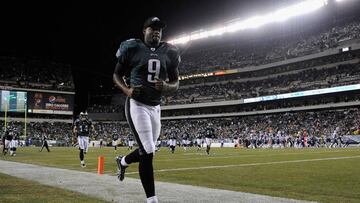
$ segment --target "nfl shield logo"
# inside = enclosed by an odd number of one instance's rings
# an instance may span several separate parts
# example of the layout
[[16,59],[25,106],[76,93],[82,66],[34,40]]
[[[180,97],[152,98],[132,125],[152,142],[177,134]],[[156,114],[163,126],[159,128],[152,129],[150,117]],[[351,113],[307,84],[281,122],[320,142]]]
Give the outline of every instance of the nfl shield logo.
[[151,51],[155,51],[155,48],[151,47],[153,48],[150,48]]

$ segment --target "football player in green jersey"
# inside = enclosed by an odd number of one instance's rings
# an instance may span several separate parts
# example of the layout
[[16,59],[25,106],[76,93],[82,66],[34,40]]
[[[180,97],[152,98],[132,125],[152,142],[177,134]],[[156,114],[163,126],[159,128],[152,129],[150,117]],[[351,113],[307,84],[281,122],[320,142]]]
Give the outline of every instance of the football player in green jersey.
[[156,17],[150,17],[145,22],[143,28],[144,40],[132,39],[122,42],[116,54],[118,61],[113,76],[114,83],[127,97],[125,105],[125,111],[126,117],[132,132],[138,144],[138,148],[126,156],[118,156],[116,159],[119,171],[118,177],[121,182],[124,178],[125,170],[130,164],[139,162],[139,172],[141,181],[147,197],[147,202],[153,203],[158,202],[155,192],[153,169],[153,157],[156,148],[155,144],[160,134],[161,123],[160,120],[160,108],[161,98],[164,93],[174,92],[178,89],[179,83],[178,74],[178,66],[180,62],[180,57],[178,49],[173,45],[161,41],[162,31],[166,25]]

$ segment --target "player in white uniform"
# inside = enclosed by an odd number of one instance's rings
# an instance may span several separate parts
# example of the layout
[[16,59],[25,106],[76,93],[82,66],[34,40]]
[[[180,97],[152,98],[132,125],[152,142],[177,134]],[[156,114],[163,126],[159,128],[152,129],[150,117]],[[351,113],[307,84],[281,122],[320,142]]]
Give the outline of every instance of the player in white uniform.
[[79,117],[80,118],[75,121],[73,131],[77,136],[79,147],[80,152],[79,154],[80,160],[80,164],[82,168],[86,167],[86,165],[84,159],[84,154],[86,154],[88,152],[89,136],[91,130],[93,131],[95,130],[94,126],[91,121],[88,117],[87,113],[83,113],[81,112]]
[[10,150],[11,145],[10,147],[11,141],[12,141],[14,137],[13,138],[14,134],[13,131],[14,131],[11,126],[7,126],[7,128],[6,129],[2,140],[4,144],[3,153],[4,157],[11,149]]
[[339,147],[342,145],[340,144],[338,138],[339,140],[339,134],[340,128],[338,127],[337,126],[332,135],[332,142],[330,146],[328,147],[330,148]]
[[215,131],[212,127],[210,127],[206,130],[205,141],[207,146],[206,148],[206,152],[208,156],[209,154],[210,151],[213,138],[215,138],[214,130]]
[[117,131],[114,131],[112,137],[112,147],[113,145],[115,152],[117,149],[118,141],[119,137],[117,133],[115,132]]
[[129,134],[128,137],[128,150],[132,150],[134,145],[134,139],[132,134]]
[[176,152],[175,151],[177,138],[176,140],[176,134],[173,132],[172,132],[169,139],[169,147],[172,153]]
[[13,131],[13,138],[10,143],[9,145],[10,151],[10,156],[16,156],[16,152],[18,145],[19,141],[19,137],[15,131]]
[[8,126],[5,132],[2,140],[4,145],[3,148],[3,155],[5,156],[10,149],[10,144],[13,138],[13,135],[12,130],[10,126]]
[[185,151],[187,150],[188,143],[189,139],[189,136],[187,132],[185,132],[182,137],[182,145]]
[[197,147],[197,151],[201,150],[202,140],[202,135],[199,133],[196,138]]

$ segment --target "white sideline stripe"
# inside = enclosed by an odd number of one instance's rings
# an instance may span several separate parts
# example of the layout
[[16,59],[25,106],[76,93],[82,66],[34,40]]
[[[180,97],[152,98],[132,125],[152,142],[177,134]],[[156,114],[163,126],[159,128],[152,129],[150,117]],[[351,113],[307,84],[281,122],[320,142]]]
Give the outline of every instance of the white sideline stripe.
[[[166,169],[154,170],[154,172],[161,172],[178,171],[197,170],[204,169],[208,169],[225,168],[234,167],[253,166],[267,165],[280,164],[293,163],[310,162],[321,161],[334,160],[345,159],[360,158],[360,154],[359,156],[355,156],[337,157],[326,158],[312,159],[295,160],[285,161],[265,162],[256,163],[242,164],[230,165],[210,166],[198,167],[182,168]],[[125,173],[128,174],[138,174],[138,172],[128,172],[130,173]]]
[[[237,153],[227,153],[229,154],[224,154],[224,156],[211,156],[206,158],[208,159],[212,159],[229,158],[240,157],[242,158],[247,157],[251,157],[255,156],[260,157],[265,157],[274,156],[274,154],[260,154],[262,155],[256,154],[244,154],[244,155]],[[322,154],[344,152],[343,150],[340,150],[336,151],[306,151],[306,153],[303,152],[305,151],[299,152],[293,152],[287,153],[281,152],[280,154],[276,154],[276,156],[280,156],[297,155],[301,154],[302,155]],[[202,157],[200,158],[196,158],[180,159],[176,159],[181,161],[186,160],[203,160],[204,158]],[[168,159],[164,160],[159,160],[159,162],[164,161],[175,161],[172,159]],[[354,152],[355,150],[348,150],[350,151],[345,151],[348,152]],[[208,155],[204,153],[204,154],[200,156],[208,156]],[[356,149],[357,152],[359,150],[357,149]],[[225,156],[225,155],[229,155],[230,156]]]
[[[274,156],[274,154],[261,154],[263,155],[255,154],[244,154],[244,155],[237,153],[229,153],[222,155],[216,156],[212,156],[208,157],[208,155],[206,153],[202,154],[201,153],[197,154],[195,153],[194,155],[202,156],[201,158],[197,158],[175,159],[178,161],[198,160],[203,160],[206,155],[207,158],[205,159],[218,159],[240,157],[240,158],[249,157],[255,157],[253,156],[261,157],[265,157]],[[337,151],[323,151],[309,152],[307,151],[306,153],[302,152],[294,152],[286,153],[276,154],[276,156],[298,155],[300,154],[303,155],[322,154],[333,153],[344,152],[343,150],[339,150]],[[164,159],[160,160],[157,160],[157,162],[163,162],[174,161],[174,159]],[[355,150],[348,150],[350,151],[345,151],[348,152],[354,152]],[[184,156],[188,155],[189,154],[184,154]],[[356,150],[357,152],[358,150],[358,149]]]
[[[127,177],[123,182],[118,181],[116,177],[108,174],[99,175],[93,172],[89,172],[34,165],[2,160],[0,158],[0,173],[2,173],[17,177],[34,181],[43,185],[47,185],[81,193],[90,197],[116,203],[123,203],[146,202],[146,197],[140,181],[141,180]],[[274,197],[263,195],[209,188],[156,181],[155,185],[160,202],[173,203],[180,203],[184,202],[197,203],[213,202],[219,203],[221,202],[232,203],[307,203],[308,201],[297,200],[285,198]]]

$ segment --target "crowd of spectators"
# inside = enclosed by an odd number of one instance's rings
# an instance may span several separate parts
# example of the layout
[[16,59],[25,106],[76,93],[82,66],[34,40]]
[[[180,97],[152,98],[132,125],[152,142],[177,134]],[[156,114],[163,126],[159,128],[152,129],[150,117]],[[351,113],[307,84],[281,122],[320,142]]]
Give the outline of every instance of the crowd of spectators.
[[264,77],[270,75],[283,73],[311,68],[322,66],[330,67],[335,65],[333,64],[346,64],[350,61],[355,60],[360,58],[360,51],[350,51],[352,52],[339,53],[334,55],[330,55],[318,58],[291,63],[286,63],[282,65],[278,65],[267,68],[260,69],[251,71],[247,71],[236,73],[217,76],[199,77],[180,80],[180,87],[191,85],[203,84],[207,83],[209,84],[217,82],[222,82],[239,79],[246,78]]
[[356,102],[360,101],[360,92],[352,94],[339,93],[324,97],[323,95],[308,97],[303,99],[299,98],[295,99],[286,99],[276,100],[264,102],[259,102],[236,105],[224,106],[219,108],[215,107],[198,108],[176,109],[172,110],[162,111],[162,117],[186,116],[191,115],[219,114],[224,114],[229,113],[240,112],[244,113],[245,112],[264,111],[289,108],[291,109],[305,107],[311,107],[322,105],[329,106],[340,103]]
[[297,36],[292,35],[286,36],[265,36],[263,41],[251,42],[242,41],[238,43],[232,43],[222,44],[221,47],[209,47],[205,49],[194,49],[189,51],[182,56],[182,62],[179,68],[181,75],[210,72],[227,69],[241,68],[245,67],[262,65],[297,57],[317,53],[327,49],[337,47],[340,42],[360,38],[360,24],[359,20],[340,26],[328,27],[321,32],[316,34],[312,33],[298,33]]
[[[19,135],[22,140],[26,140],[26,143],[39,143],[44,136],[46,136],[48,140],[53,140],[62,143],[66,146],[70,146],[74,140],[74,136],[72,130],[73,126],[71,123],[61,122],[31,122],[27,124],[26,129],[26,137],[24,132],[25,127],[24,122],[16,121],[12,121],[7,123],[8,128],[13,130]],[[129,134],[129,130],[128,125],[124,123],[112,122],[93,122],[96,131],[91,131],[90,136],[90,140],[99,140],[101,139],[110,143],[112,138],[114,134],[119,135],[119,140],[125,140]],[[4,132],[4,121],[0,121],[0,132],[2,132]],[[2,133],[1,133],[0,137],[1,139]]]
[[[298,136],[300,132],[306,131],[307,135],[316,137],[331,136],[334,130],[338,128],[338,135],[358,135],[360,131],[360,112],[358,108],[350,108],[346,109],[296,112],[290,112],[274,114],[249,116],[234,117],[224,118],[172,120],[162,121],[162,130],[160,139],[166,140],[170,134],[175,135],[180,140],[185,132],[190,136],[190,139],[194,139],[199,136],[205,136],[205,131],[210,128],[214,131],[216,140],[225,139],[231,140],[235,137],[241,140],[245,139],[249,140],[251,136],[259,136],[265,133],[269,136],[276,136],[278,135],[294,137]],[[68,123],[52,122],[37,122],[28,124],[26,136],[26,140],[40,140],[42,136],[46,135],[49,140],[56,140],[66,142],[71,142],[72,136],[71,128],[72,124]],[[113,135],[117,135],[121,141],[125,142],[130,132],[128,124],[124,122],[95,122],[95,132],[91,132],[91,140],[100,140],[111,141]],[[7,124],[12,126],[23,136],[24,122],[11,122]],[[1,120],[0,124],[3,132],[4,123]]]
[[[63,143],[67,143],[66,146],[68,146],[72,144],[74,136],[73,137],[72,129],[73,125],[71,123],[61,122],[31,122],[27,124],[26,129],[26,136],[24,136],[25,130],[24,132],[25,127],[24,122],[16,121],[7,122],[7,126],[10,126],[10,129],[14,130],[20,135],[21,139],[34,143],[34,142],[38,142],[45,136],[50,140],[58,141]],[[129,129],[124,127],[126,125],[113,122],[111,123],[98,122],[94,122],[95,131],[91,133],[91,140],[99,140],[101,139],[106,140],[110,140],[114,134],[123,135],[119,138],[124,140],[128,133]],[[4,121],[0,121],[0,132],[4,132]]]
[[0,86],[6,86],[26,88],[46,89],[53,90],[61,90],[74,91],[74,84],[70,65],[56,62],[51,62],[38,59],[30,58],[21,58],[5,56],[0,56]]
[[340,135],[359,135],[360,129],[360,112],[358,108],[352,109],[330,110],[302,112],[291,112],[275,114],[224,118],[201,119],[187,120],[174,120],[164,121],[162,124],[163,134],[175,134],[180,139],[185,132],[193,139],[199,136],[204,136],[207,129],[213,129],[216,139],[229,139],[238,138],[241,140],[250,140],[250,136],[259,136],[265,133],[270,136],[275,136],[280,133],[284,137],[288,136],[295,137],[299,135],[299,132],[303,133],[305,130],[308,136],[324,137],[331,136],[336,128],[339,128],[338,133]]
[[93,105],[87,108],[87,112],[90,113],[119,113],[123,112],[124,108],[122,105],[108,104],[110,105],[100,104],[93,104]]
[[[72,135],[72,124],[63,122],[31,122],[27,124],[26,129],[26,136],[25,133],[25,127],[24,122],[16,121],[12,121],[7,123],[7,127],[13,130],[19,135],[22,140],[26,140],[27,143],[38,142],[45,136],[50,140],[54,140],[69,143],[71,143]],[[4,121],[0,121],[0,128],[1,132],[4,132]]]
[[298,91],[325,88],[344,85],[357,84],[360,80],[360,63],[348,64],[329,67],[319,69],[313,68],[285,73],[272,76],[271,75],[265,78],[261,77],[255,78],[244,78],[240,80],[233,80],[228,82],[218,83],[207,83],[197,86],[184,87],[179,89],[176,94],[167,97],[166,104],[168,105],[218,101],[233,100],[243,98],[247,98],[278,94]]
[[[61,122],[31,122],[27,124],[26,129],[26,136],[24,136],[24,131],[25,127],[24,122],[16,121],[7,122],[7,126],[14,130],[19,134],[21,138],[27,140],[27,141],[31,140],[32,142],[41,140],[43,136],[46,136],[49,140],[64,141],[69,144],[73,141],[73,137],[72,129],[73,125],[71,123]],[[128,130],[130,129],[124,128],[124,124],[112,123],[94,122],[95,131],[91,133],[91,140],[110,139],[113,135],[115,133],[122,135],[128,135]],[[4,132],[4,121],[0,121],[0,128],[1,132]]]

